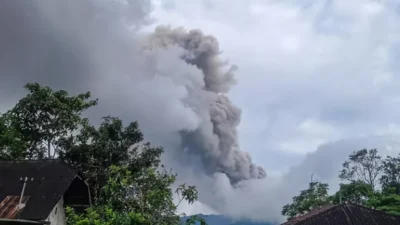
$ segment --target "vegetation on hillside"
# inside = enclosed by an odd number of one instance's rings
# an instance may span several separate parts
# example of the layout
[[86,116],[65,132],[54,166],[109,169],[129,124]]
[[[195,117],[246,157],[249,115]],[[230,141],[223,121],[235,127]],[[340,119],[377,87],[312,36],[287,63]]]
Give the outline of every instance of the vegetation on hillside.
[[282,210],[282,215],[286,216],[290,219],[298,215],[306,213],[313,209],[330,204],[337,204],[343,202],[349,202],[384,211],[391,214],[400,215],[400,154],[396,157],[389,157],[382,159],[377,149],[363,149],[353,152],[343,164],[343,168],[339,173],[339,178],[345,183],[341,183],[338,191],[332,195],[328,195],[329,185],[318,181],[311,182],[308,189],[302,190],[298,196],[293,197],[293,202],[284,206]]
[[[28,92],[14,107],[0,116],[0,160],[45,159],[58,158],[79,169],[90,186],[94,199],[94,204],[83,214],[77,214],[71,208],[67,208],[67,223],[77,225],[171,225],[182,224],[180,217],[177,213],[177,206],[173,200],[173,191],[182,199],[178,202],[187,201],[190,205],[197,200],[197,191],[195,187],[182,184],[176,190],[172,190],[171,186],[175,181],[176,175],[160,164],[160,157],[163,152],[162,147],[154,147],[145,142],[137,122],[125,123],[118,118],[110,116],[104,117],[101,124],[97,126],[91,125],[88,119],[83,117],[82,113],[89,108],[96,106],[98,99],[91,99],[90,92],[73,96],[62,90],[55,91],[48,87],[44,87],[36,83],[30,83],[25,86]],[[204,225],[205,221],[195,216],[187,219],[184,224],[193,224],[197,221]]]

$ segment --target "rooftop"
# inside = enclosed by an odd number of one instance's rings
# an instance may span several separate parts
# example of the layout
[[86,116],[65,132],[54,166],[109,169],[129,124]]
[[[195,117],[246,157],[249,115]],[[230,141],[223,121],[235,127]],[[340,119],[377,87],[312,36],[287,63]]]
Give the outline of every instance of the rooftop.
[[282,224],[283,225],[348,225],[400,225],[400,216],[391,215],[384,212],[368,208],[358,205],[350,203],[344,203],[346,204],[331,205],[313,210],[307,214],[296,217]]
[[[43,220],[47,218],[53,208],[62,197],[78,174],[78,171],[71,168],[66,164],[59,160],[47,160],[31,161],[25,160],[23,161],[0,161],[0,218],[34,220]],[[27,202],[23,208],[17,207],[26,177],[28,178],[27,180],[22,203]]]

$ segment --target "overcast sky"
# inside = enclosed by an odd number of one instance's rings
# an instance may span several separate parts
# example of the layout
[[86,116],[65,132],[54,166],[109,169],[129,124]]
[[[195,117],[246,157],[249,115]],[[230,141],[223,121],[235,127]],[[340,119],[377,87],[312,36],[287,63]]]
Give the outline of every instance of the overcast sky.
[[272,190],[265,188],[254,189],[243,195],[233,195],[238,201],[230,201],[231,205],[241,204],[247,200],[254,205],[228,210],[229,214],[249,216],[253,218],[275,218],[279,214],[281,205],[290,202],[291,197],[307,186],[312,173],[317,174],[314,178],[331,184],[331,191],[336,190],[339,181],[337,177],[341,164],[351,151],[363,148],[377,148],[384,154],[398,154],[400,145],[397,141],[400,134],[399,115],[400,89],[399,76],[400,68],[398,63],[400,34],[400,2],[389,0],[376,1],[368,0],[306,0],[298,1],[236,0],[227,1],[219,0],[190,1],[180,0],[154,0],[155,9],[152,15],[156,20],[156,24],[161,23],[200,29],[217,37],[225,58],[239,67],[237,74],[238,83],[229,94],[233,102],[243,110],[241,123],[239,127],[239,137],[242,150],[250,152],[255,162],[265,167],[269,177],[265,182],[270,183],[273,176],[281,177],[285,190],[281,186]]
[[[165,162],[179,174],[177,181],[197,185],[201,201],[193,206],[181,205],[180,210],[189,213],[222,213],[234,216],[266,220],[282,220],[280,208],[309,184],[311,174],[315,174],[314,179],[329,183],[333,192],[339,182],[337,175],[342,163],[351,152],[363,148],[377,148],[384,154],[398,154],[400,147],[400,84],[398,63],[400,34],[400,2],[396,0],[228,0],[153,0],[153,10],[150,15],[154,23],[142,29],[151,34],[157,25],[183,26],[188,29],[198,29],[217,38],[222,52],[221,57],[238,66],[235,76],[238,82],[228,94],[232,102],[243,110],[238,132],[241,150],[249,152],[256,164],[264,167],[268,175],[266,179],[244,181],[236,188],[232,188],[227,177],[215,170],[205,173],[197,163],[198,154],[182,168],[176,154],[183,155],[178,132],[195,130],[210,124],[208,94],[204,92],[204,74],[197,68],[180,60],[182,49],[172,48],[165,50],[157,49],[147,55],[142,53],[143,30],[138,33],[132,27],[137,28],[147,21],[147,0],[85,0],[67,1],[44,0],[30,1],[0,0],[0,28],[5,34],[0,36],[0,112],[6,110],[25,93],[22,88],[25,83],[35,81],[74,93],[89,90],[101,100],[99,106],[92,110],[89,117],[95,121],[102,116],[110,114],[126,121],[137,120],[147,140],[166,149]],[[254,168],[247,156],[240,153],[218,158],[218,164],[236,169],[237,157],[247,165],[238,169]],[[206,126],[206,137],[213,137],[213,126]],[[234,128],[227,133],[229,141],[235,134]],[[206,145],[210,139],[204,138],[199,140]],[[229,114],[222,123],[229,124]]]
[[238,83],[230,93],[233,102],[243,109],[242,120],[239,130],[240,143],[243,150],[251,153],[256,163],[261,164],[272,174],[280,174],[291,166],[301,163],[307,153],[315,151],[321,144],[354,137],[376,135],[399,134],[399,105],[400,98],[399,81],[398,50],[400,38],[398,1],[351,0],[315,1],[308,0],[294,1],[245,0],[201,0],[197,1],[175,0],[154,0],[155,8],[153,15],[157,24],[168,24],[200,29],[217,37],[225,58],[239,67],[237,74]]

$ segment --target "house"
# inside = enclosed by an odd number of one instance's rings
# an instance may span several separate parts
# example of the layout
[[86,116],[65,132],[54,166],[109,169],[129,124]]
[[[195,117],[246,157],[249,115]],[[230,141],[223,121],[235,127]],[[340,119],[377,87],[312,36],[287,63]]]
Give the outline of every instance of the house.
[[313,210],[308,213],[294,218],[282,224],[283,225],[400,225],[400,216],[391,215],[384,212],[368,208],[358,205],[350,203],[345,203],[343,204],[335,205],[331,205]]
[[77,210],[83,209],[91,204],[91,197],[89,188],[78,171],[70,167],[60,160],[46,160],[32,161],[24,160],[22,161],[0,161],[0,225],[9,224],[17,224],[21,225],[28,224],[41,224],[62,225],[66,224],[65,219],[65,206],[69,206]]

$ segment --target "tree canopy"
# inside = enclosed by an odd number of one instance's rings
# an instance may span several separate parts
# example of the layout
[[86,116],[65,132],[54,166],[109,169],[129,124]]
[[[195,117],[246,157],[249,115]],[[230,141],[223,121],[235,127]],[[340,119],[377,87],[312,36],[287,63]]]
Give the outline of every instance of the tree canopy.
[[343,168],[340,172],[339,177],[342,180],[346,180],[352,182],[362,181],[370,185],[374,191],[383,168],[381,157],[378,153],[377,149],[369,149],[371,150],[364,149],[355,151],[349,155],[349,159],[343,163]]
[[298,196],[293,196],[293,203],[285,205],[282,210],[282,214],[292,218],[299,214],[303,214],[317,207],[323,206],[329,203],[328,184],[322,183],[318,181],[312,181],[309,185],[308,189],[302,190]]
[[[154,147],[150,143],[145,142],[137,122],[124,123],[121,119],[106,115],[99,126],[92,125],[88,119],[82,116],[83,112],[97,104],[98,99],[91,99],[91,92],[75,95],[70,95],[64,90],[53,91],[50,87],[42,86],[37,83],[30,83],[25,86],[28,92],[14,107],[0,116],[0,160],[40,159],[57,158],[62,160],[81,171],[93,194],[94,204],[83,213],[77,213],[71,208],[67,208],[67,223],[82,225],[127,225],[131,224],[150,225],[156,224],[167,225],[181,224],[180,216],[177,212],[177,208],[180,202],[185,201],[192,205],[197,199],[197,191],[195,187],[182,184],[175,191],[171,186],[175,183],[176,175],[161,164],[160,157],[163,152],[163,147]],[[205,225],[204,220],[195,216],[187,219],[186,224],[193,224],[197,221]],[[174,192],[180,197],[179,201],[176,205],[173,200]]]
[[286,216],[290,219],[298,215],[306,213],[313,209],[330,204],[337,204],[349,202],[384,211],[393,214],[400,215],[400,154],[396,157],[392,157],[388,156],[386,159],[382,159],[377,149],[361,149],[350,154],[347,160],[342,164],[343,169],[339,173],[338,178],[346,183],[340,183],[338,191],[331,195],[328,195],[329,185],[318,182],[311,182],[308,189],[301,191],[299,195],[293,197],[293,202],[284,206],[282,210],[282,215]]

